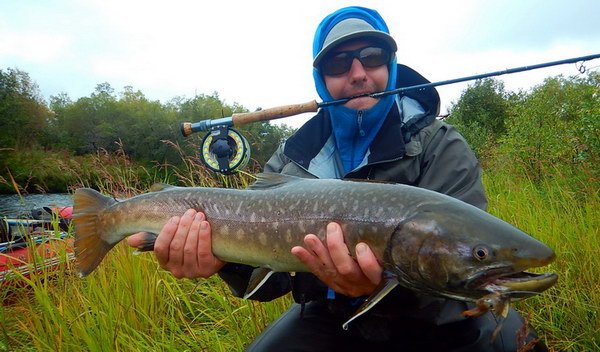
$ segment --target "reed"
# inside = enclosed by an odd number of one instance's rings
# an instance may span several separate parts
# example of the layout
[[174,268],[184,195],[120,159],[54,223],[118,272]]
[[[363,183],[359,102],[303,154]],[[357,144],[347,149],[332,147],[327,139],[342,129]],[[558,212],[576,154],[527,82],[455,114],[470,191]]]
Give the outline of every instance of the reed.
[[559,282],[545,293],[517,303],[517,308],[525,317],[529,316],[531,325],[547,343],[553,351],[600,351],[600,293],[598,282],[600,275],[600,207],[597,184],[589,183],[587,192],[573,191],[565,185],[569,182],[558,171],[554,177],[548,177],[538,184],[529,179],[506,173],[498,173],[486,176],[484,180],[490,196],[490,212],[514,225],[547,244],[556,251],[557,259],[550,266],[538,270],[556,272],[559,276]]

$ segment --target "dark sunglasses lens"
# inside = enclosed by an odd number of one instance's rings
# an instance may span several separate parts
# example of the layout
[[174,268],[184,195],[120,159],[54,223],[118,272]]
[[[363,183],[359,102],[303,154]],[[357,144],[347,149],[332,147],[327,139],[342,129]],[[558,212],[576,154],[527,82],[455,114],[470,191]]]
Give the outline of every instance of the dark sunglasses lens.
[[337,75],[345,73],[349,71],[352,65],[352,61],[356,58],[360,61],[363,66],[369,68],[373,68],[387,64],[388,64],[391,58],[391,54],[385,49],[377,47],[366,47],[354,51],[340,52],[324,60],[321,66],[321,73],[327,75]]
[[364,67],[372,68],[388,64],[390,59],[390,55],[388,51],[382,48],[372,47],[367,47],[360,51],[359,55],[359,60]]
[[347,72],[350,68],[352,63],[353,57],[351,53],[347,52],[341,52],[325,60],[324,61],[321,68],[322,73],[326,75],[338,75]]

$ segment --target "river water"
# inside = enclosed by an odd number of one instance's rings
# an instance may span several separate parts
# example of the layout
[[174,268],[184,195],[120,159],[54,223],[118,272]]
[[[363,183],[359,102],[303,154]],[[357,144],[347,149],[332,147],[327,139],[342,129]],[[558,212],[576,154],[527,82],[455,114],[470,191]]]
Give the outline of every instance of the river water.
[[57,193],[55,194],[31,194],[20,197],[17,195],[0,195],[0,218],[13,218],[23,214],[30,214],[31,209],[43,207],[70,206],[73,204],[72,195],[68,193]]

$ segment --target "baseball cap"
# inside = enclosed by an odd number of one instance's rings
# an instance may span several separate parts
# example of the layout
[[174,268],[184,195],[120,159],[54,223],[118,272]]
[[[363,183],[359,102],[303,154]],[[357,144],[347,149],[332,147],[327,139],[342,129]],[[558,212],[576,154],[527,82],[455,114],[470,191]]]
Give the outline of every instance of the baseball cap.
[[357,18],[347,18],[336,24],[329,32],[325,38],[322,48],[315,57],[313,62],[313,66],[318,68],[321,61],[333,48],[342,43],[353,39],[364,38],[371,38],[383,43],[394,53],[397,49],[397,45],[395,41],[388,33],[376,29],[365,20]]

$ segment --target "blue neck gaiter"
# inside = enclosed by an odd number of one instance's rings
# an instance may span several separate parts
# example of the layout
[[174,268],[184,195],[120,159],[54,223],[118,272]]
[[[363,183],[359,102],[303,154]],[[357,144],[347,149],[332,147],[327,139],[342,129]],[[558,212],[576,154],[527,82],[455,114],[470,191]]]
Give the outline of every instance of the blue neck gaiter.
[[[360,165],[367,153],[369,147],[375,138],[396,98],[392,95],[380,99],[372,108],[365,110],[355,110],[340,105],[325,107],[329,114],[331,121],[336,144],[346,174],[353,170]],[[366,21],[376,29],[389,33],[388,28],[384,21],[376,11],[361,7],[347,7],[339,10],[326,17],[317,28],[313,44],[313,59],[321,49],[328,33],[340,21],[350,18],[357,18]],[[317,92],[323,101],[329,101],[333,100],[327,89],[323,78],[316,68],[313,68],[313,76]],[[388,67],[389,75],[386,90],[395,88],[397,67],[395,55]]]

